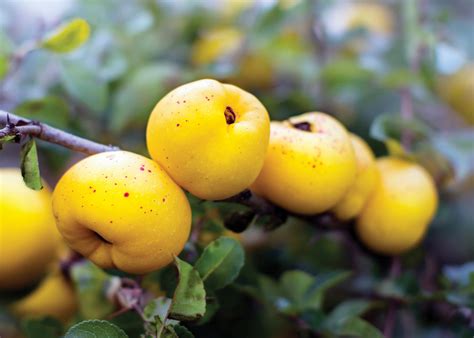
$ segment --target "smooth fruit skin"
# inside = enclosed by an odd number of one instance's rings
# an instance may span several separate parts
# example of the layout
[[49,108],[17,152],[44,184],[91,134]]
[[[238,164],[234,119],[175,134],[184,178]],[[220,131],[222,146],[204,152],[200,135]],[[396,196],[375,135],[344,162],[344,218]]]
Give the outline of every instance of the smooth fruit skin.
[[468,124],[474,125],[474,63],[469,63],[464,66],[453,74],[443,77],[438,80],[438,94],[456,111],[457,111]]
[[30,294],[12,305],[12,312],[21,317],[28,317],[51,316],[64,322],[70,320],[77,310],[78,304],[74,289],[71,283],[58,271],[54,271],[44,279],[36,289]]
[[56,256],[56,252],[60,237],[55,227],[51,204],[51,194],[49,189],[46,185],[41,191],[30,190],[24,183],[19,168],[0,168],[0,290],[7,290],[20,289],[30,285],[37,281],[45,272],[49,263],[53,261]]
[[371,249],[381,254],[398,255],[410,250],[418,244],[426,232],[429,223],[436,212],[438,201],[436,189],[433,180],[426,170],[417,164],[393,157],[387,157],[377,160],[380,179],[373,193],[358,218],[356,229],[361,240]]
[[191,222],[191,212],[189,203],[183,191],[171,179],[157,163],[143,156],[123,151],[96,154],[86,158],[76,164],[65,173],[59,181],[53,194],[53,209],[58,229],[72,249],[80,253],[102,268],[115,268],[132,274],[144,274],[162,267],[170,263],[174,256],[180,253],[188,238]]
[[[211,200],[223,199],[236,194],[249,187],[256,178],[262,167],[269,140],[269,116],[264,106],[252,95],[233,85],[219,83],[218,81],[206,79],[186,84],[175,89],[158,102],[150,116],[147,128],[147,146],[152,158],[164,168],[176,183],[199,198]],[[235,114],[235,122],[231,119]]]
[[[315,112],[293,117],[288,121],[271,123],[271,129],[270,144],[262,171],[252,186],[252,190],[256,193],[287,210],[300,214],[316,214],[326,211],[334,206],[344,195],[355,180],[356,170],[356,160],[349,136],[345,128],[334,118],[324,113]],[[295,125],[308,123],[309,131],[297,129]]]
[[354,149],[357,165],[357,175],[354,183],[341,201],[340,200],[332,210],[338,220],[348,220],[357,216],[361,211],[373,190],[374,190],[379,178],[378,172],[375,161],[375,157],[372,151],[365,141],[356,135],[350,134],[351,141]]

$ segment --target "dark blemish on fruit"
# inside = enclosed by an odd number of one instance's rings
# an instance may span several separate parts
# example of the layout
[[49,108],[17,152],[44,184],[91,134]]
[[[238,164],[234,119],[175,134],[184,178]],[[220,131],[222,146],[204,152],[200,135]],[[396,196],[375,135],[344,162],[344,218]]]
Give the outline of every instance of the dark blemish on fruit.
[[207,101],[209,101],[211,100],[206,96],[205,97]]
[[311,127],[310,123],[306,122],[302,122],[298,123],[292,124],[293,127],[300,130],[305,131],[311,131]]
[[175,125],[178,127],[181,125],[179,123]]
[[312,167],[313,168],[317,167],[313,164]]
[[148,169],[148,172],[151,173],[152,171]]
[[234,123],[236,118],[236,116],[233,110],[230,106],[226,106],[226,108],[224,112],[225,120],[226,118],[226,123],[229,124],[229,125]]
[[108,222],[111,224],[114,222],[111,220]]
[[119,185],[116,183],[114,183],[114,185]]
[[127,192],[125,192],[124,195],[124,197],[129,197],[129,193]]
[[183,100],[183,103],[186,103],[186,100]]
[[94,193],[97,191],[94,189],[93,192]]
[[162,201],[165,202],[166,200],[166,198],[163,198]]
[[178,101],[175,102],[178,104],[180,104],[180,102]]
[[146,169],[142,166],[141,168],[140,166],[140,170],[143,171]]

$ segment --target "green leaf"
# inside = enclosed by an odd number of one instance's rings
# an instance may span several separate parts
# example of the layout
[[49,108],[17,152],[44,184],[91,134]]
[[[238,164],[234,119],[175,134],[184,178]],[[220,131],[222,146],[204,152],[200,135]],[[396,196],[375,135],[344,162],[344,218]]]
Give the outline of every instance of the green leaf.
[[25,184],[30,188],[34,190],[41,190],[43,187],[41,180],[37,152],[36,143],[34,139],[30,138],[26,143],[22,145],[21,154],[21,171]]
[[34,319],[27,319],[22,322],[22,330],[27,338],[55,338],[59,336],[63,333],[63,327],[61,323],[57,320],[53,318],[49,317]]
[[163,323],[166,319],[167,315],[172,302],[172,300],[168,298],[164,297],[159,297],[154,299],[148,303],[144,309],[144,316],[147,320],[152,321],[158,316]]
[[165,95],[171,84],[176,83],[176,78],[179,73],[179,69],[173,64],[168,64],[152,64],[144,66],[125,78],[113,97],[110,121],[110,127],[112,131],[119,132],[129,125],[142,126],[147,120],[151,111],[158,101]]
[[43,122],[62,129],[67,128],[69,121],[69,115],[70,111],[68,105],[64,99],[56,96],[48,96],[41,99],[26,101],[15,108],[15,113],[23,117]]
[[404,119],[400,114],[390,114],[382,114],[376,117],[371,125],[370,132],[371,137],[386,144],[389,151],[395,155],[405,155],[406,152],[401,145],[403,136],[404,133],[408,133],[412,144],[414,148],[418,147],[428,140],[432,134],[432,130],[422,121],[418,119]]
[[179,281],[174,294],[169,317],[178,320],[194,320],[203,317],[206,310],[206,294],[203,283],[198,271],[190,264],[175,257],[175,264],[179,273]]
[[100,113],[104,111],[106,107],[109,94],[109,90],[107,84],[99,78],[99,77],[96,73],[77,62],[63,62],[61,69],[61,78],[67,92],[75,99],[96,113]]
[[232,282],[238,275],[244,263],[244,251],[240,243],[235,239],[228,237],[220,237],[220,238],[210,243],[196,262],[195,267],[201,276],[207,289],[212,290],[216,290],[224,287]]
[[16,136],[14,135],[7,135],[5,136],[0,138],[0,151],[2,148],[4,143],[7,143],[12,141],[15,140]]
[[59,53],[64,53],[72,51],[82,45],[89,39],[90,33],[90,27],[87,21],[80,18],[76,18],[62,25],[48,35],[43,41],[41,45],[47,49]]
[[305,296],[306,301],[305,304],[305,308],[314,308],[319,309],[321,306],[325,292],[330,288],[342,282],[346,279],[351,275],[351,271],[331,271],[319,274],[315,278],[314,283],[310,287],[307,292]]
[[79,310],[82,317],[87,318],[102,318],[110,313],[114,310],[114,306],[108,299],[106,295],[106,289],[118,281],[118,277],[112,277],[108,275],[102,270],[89,261],[86,261],[74,264],[71,270],[71,277],[74,282],[78,294],[79,306]]
[[286,271],[281,277],[279,283],[281,293],[283,297],[277,298],[275,305],[280,311],[291,314],[295,314],[304,310],[306,301],[307,301],[306,296],[309,289],[314,282],[315,277],[305,272],[297,270],[293,271]]
[[207,292],[206,295],[206,310],[205,315],[195,324],[200,325],[202,325],[210,321],[220,307],[220,304],[218,299],[216,295],[212,293]]
[[129,338],[126,334],[122,329],[108,321],[102,320],[87,320],[74,325],[66,332],[65,338]]
[[327,319],[326,325],[329,327],[336,327],[340,325],[349,319],[361,316],[371,308],[375,304],[369,301],[363,300],[347,300],[335,307],[331,312]]
[[384,338],[383,334],[375,327],[366,321],[360,318],[352,318],[347,320],[338,328],[336,332],[337,332],[338,336],[349,336],[365,338]]

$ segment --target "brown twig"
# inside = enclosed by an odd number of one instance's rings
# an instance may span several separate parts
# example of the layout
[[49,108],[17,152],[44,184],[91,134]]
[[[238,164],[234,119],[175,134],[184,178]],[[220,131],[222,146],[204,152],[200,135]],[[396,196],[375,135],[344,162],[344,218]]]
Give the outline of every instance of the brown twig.
[[120,150],[116,146],[100,144],[71,134],[43,123],[31,120],[0,110],[0,125],[4,125],[4,129],[0,129],[0,138],[7,136],[32,136],[42,140],[68,148],[72,150],[88,154],[93,154],[103,152]]

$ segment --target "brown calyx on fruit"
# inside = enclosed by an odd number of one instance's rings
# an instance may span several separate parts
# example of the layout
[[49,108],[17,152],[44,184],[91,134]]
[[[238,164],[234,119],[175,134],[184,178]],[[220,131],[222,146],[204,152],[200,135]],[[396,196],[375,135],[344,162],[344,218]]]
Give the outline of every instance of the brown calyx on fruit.
[[231,124],[235,123],[236,117],[235,113],[231,107],[230,106],[226,106],[224,113],[225,119],[226,119],[226,123],[230,125]]
[[310,132],[311,130],[311,124],[308,122],[300,122],[298,123],[291,123],[292,126],[297,129],[304,131]]

